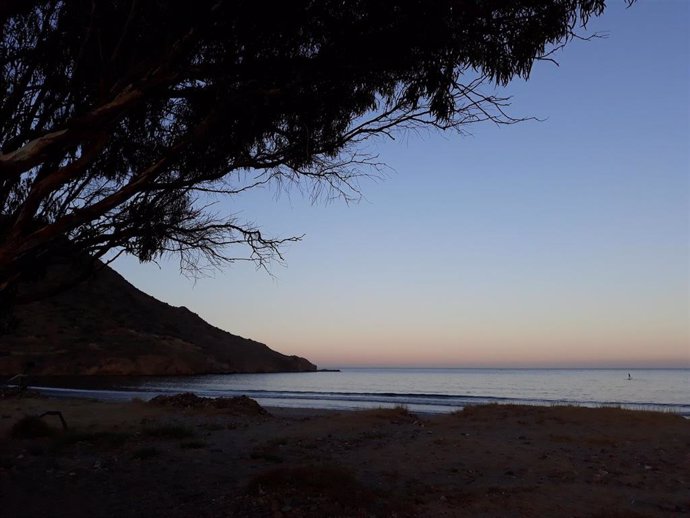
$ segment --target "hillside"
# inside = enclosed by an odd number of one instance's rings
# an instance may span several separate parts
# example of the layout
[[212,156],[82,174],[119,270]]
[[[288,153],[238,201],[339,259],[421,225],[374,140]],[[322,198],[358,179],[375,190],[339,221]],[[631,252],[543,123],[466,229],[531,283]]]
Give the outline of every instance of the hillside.
[[187,374],[310,371],[317,368],[304,358],[283,355],[258,342],[231,334],[209,324],[185,307],[173,307],[138,290],[112,269],[105,268],[69,291],[44,300],[17,308],[18,326],[9,334],[0,335],[0,375],[12,375],[20,372],[28,361],[34,362],[33,374],[48,375],[182,375]]

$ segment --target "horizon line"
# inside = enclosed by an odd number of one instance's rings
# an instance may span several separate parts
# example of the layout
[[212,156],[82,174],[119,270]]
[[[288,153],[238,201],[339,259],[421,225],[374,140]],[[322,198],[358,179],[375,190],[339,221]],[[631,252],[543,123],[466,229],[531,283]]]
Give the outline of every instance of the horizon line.
[[452,366],[424,365],[374,365],[352,364],[347,365],[343,364],[331,364],[317,365],[318,369],[426,369],[433,369],[437,370],[448,369],[505,370],[690,370],[690,363],[683,366],[601,366],[585,366],[581,365],[571,366],[492,366],[485,365],[479,366],[468,366],[456,365]]

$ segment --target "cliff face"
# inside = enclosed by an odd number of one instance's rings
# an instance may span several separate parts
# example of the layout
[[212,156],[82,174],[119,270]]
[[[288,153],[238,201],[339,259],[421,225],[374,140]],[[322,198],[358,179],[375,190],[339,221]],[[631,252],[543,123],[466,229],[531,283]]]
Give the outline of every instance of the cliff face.
[[9,334],[0,334],[0,375],[11,375],[21,372],[28,360],[35,364],[31,374],[40,375],[175,375],[212,373],[285,372],[312,371],[317,367],[304,358],[284,355],[261,343],[234,335],[212,326],[184,307],[173,307],[138,290],[112,269],[105,268],[71,290],[53,297],[17,308],[18,326]]

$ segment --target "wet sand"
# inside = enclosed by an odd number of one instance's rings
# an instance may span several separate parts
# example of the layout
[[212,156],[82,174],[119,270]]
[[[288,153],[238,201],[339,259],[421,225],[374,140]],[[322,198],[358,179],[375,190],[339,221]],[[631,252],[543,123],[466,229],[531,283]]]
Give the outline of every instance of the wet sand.
[[[540,517],[545,516],[612,517],[677,516],[690,513],[690,422],[676,415],[605,408],[595,409],[567,407],[481,406],[447,415],[414,415],[403,409],[337,412],[302,409],[271,408],[265,415],[255,409],[171,408],[140,402],[120,403],[44,398],[0,399],[0,508],[3,516],[126,517],[207,517],[444,516]],[[31,428],[12,434],[13,427],[24,415],[37,415],[49,410],[61,410],[69,428],[64,432],[56,416],[42,418],[52,426],[49,436],[30,438]]]

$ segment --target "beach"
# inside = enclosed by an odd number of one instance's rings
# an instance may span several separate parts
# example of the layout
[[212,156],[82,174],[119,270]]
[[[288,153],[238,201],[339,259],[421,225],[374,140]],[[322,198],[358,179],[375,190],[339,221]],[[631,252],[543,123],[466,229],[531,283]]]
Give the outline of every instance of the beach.
[[[9,397],[0,400],[0,505],[5,516],[141,516],[158,517],[213,516],[280,517],[358,516],[672,516],[690,512],[690,421],[674,414],[601,408],[483,405],[444,415],[415,414],[404,408],[345,411],[260,407],[248,398],[220,407],[175,397],[164,402],[103,402],[95,400]],[[50,425],[17,426],[24,416],[36,416],[48,411],[61,411],[68,428],[63,430],[58,416],[49,415],[40,420]]]

